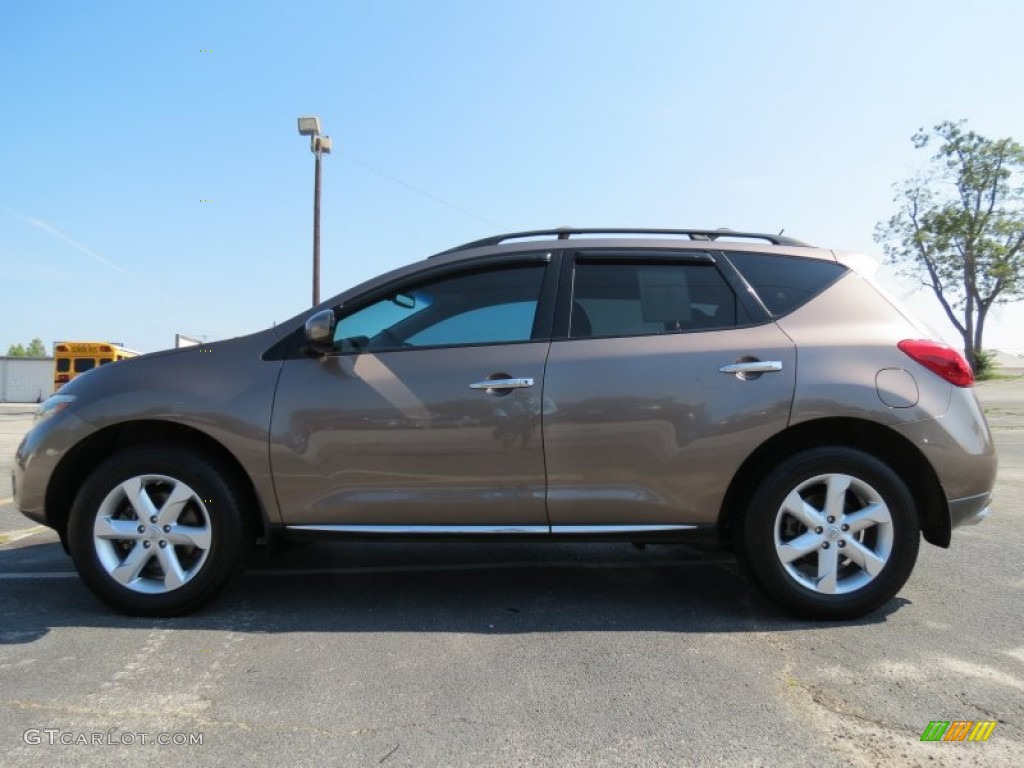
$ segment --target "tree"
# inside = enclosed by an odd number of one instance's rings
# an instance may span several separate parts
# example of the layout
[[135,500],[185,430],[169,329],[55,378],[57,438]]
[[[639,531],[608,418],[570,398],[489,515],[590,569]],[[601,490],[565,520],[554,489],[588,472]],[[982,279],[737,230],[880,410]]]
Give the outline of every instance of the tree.
[[47,356],[46,348],[40,338],[34,338],[26,347],[19,343],[10,345],[7,354],[10,357],[27,357],[34,358]]
[[993,305],[1018,299],[1024,294],[1024,147],[1009,138],[993,140],[966,129],[964,122],[943,121],[928,132],[922,128],[911,138],[916,149],[938,145],[927,172],[896,185],[897,214],[876,226],[875,240],[883,245],[888,259],[905,276],[918,277],[931,289],[963,339],[965,355],[977,373],[985,364],[982,342],[986,319]]

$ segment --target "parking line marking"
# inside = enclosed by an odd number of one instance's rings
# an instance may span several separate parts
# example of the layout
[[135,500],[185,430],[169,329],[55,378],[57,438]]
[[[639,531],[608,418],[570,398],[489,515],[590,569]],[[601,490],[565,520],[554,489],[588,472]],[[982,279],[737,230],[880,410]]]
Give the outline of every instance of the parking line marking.
[[63,572],[26,572],[22,573],[16,572],[4,573],[0,573],[0,581],[9,580],[19,580],[24,579],[28,580],[37,579],[48,579],[77,578],[78,574],[73,571],[67,571]]
[[4,545],[50,530],[47,526],[38,525],[30,528],[18,530],[6,533],[0,533],[0,545]]

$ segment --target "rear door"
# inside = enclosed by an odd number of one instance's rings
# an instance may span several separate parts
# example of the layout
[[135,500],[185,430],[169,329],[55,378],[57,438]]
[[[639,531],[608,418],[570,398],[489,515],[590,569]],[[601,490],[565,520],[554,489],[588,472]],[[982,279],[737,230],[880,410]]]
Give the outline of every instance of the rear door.
[[544,436],[548,476],[548,512],[554,530],[569,532],[587,527],[714,524],[727,486],[742,461],[766,438],[787,426],[794,389],[796,356],[792,342],[745,292],[731,268],[708,251],[577,252],[565,270],[572,273],[560,295],[560,310],[546,372],[544,396]]

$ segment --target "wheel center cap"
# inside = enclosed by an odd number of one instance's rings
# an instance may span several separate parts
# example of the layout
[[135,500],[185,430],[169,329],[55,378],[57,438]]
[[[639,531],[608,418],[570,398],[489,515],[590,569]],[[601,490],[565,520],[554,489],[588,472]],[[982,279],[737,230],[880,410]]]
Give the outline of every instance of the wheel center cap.
[[147,539],[152,541],[160,538],[161,531],[160,528],[154,525],[148,527],[145,535]]
[[825,533],[826,539],[830,541],[835,541],[840,538],[841,533],[838,527],[832,526],[828,526]]

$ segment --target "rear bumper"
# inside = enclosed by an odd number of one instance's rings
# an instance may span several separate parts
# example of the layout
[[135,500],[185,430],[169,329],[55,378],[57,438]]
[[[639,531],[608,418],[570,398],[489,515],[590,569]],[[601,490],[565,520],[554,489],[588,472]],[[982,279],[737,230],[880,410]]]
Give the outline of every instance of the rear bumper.
[[995,484],[998,461],[992,437],[974,389],[952,389],[948,411],[942,417],[899,425],[896,429],[918,449],[928,462],[934,472],[944,504],[937,497],[932,503],[936,508],[922,511],[922,529],[928,542],[944,548],[950,546],[952,529],[979,522],[985,518]]
[[986,519],[990,514],[991,493],[983,493],[971,497],[948,500],[952,528],[975,525]]

